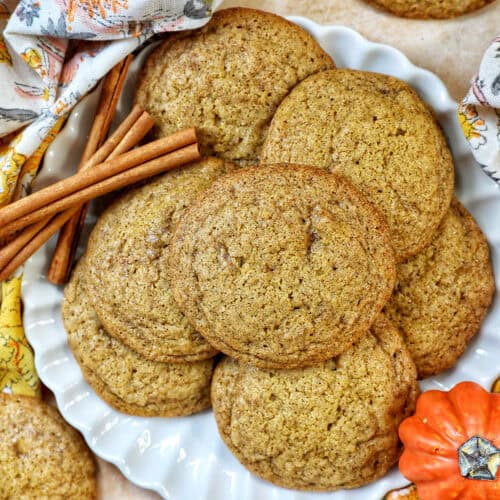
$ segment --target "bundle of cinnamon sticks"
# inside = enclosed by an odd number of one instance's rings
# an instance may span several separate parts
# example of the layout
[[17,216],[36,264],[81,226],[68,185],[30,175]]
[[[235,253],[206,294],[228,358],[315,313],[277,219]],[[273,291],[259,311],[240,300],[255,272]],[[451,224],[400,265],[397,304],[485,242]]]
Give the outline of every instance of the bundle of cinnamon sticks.
[[77,173],[0,209],[0,238],[7,237],[9,242],[0,250],[0,281],[6,279],[55,233],[63,227],[48,273],[48,280],[59,285],[67,280],[87,209],[86,204],[95,198],[200,158],[195,130],[187,129],[133,149],[144,137],[154,124],[150,116],[139,106],[135,106],[127,117],[108,139],[104,141],[111,123],[130,60],[129,58],[111,71],[104,81],[97,113]]

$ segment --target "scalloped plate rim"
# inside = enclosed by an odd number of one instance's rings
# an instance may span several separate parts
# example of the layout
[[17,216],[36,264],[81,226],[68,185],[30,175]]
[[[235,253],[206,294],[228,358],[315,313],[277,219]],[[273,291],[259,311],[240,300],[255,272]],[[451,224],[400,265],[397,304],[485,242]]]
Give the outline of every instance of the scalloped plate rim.
[[[48,260],[48,251],[45,247],[32,257],[26,266],[24,290],[26,297],[36,295],[40,287],[55,292],[34,301],[25,304],[24,317],[27,335],[35,350],[35,363],[43,383],[54,392],[59,409],[66,420],[82,432],[90,448],[100,457],[116,465],[127,478],[137,485],[154,490],[165,497],[170,497],[171,493],[160,477],[153,480],[142,477],[127,460],[126,454],[116,453],[109,444],[94,443],[92,436],[92,425],[83,423],[81,415],[77,416],[67,408],[68,403],[64,401],[64,396],[71,387],[77,387],[82,384],[90,395],[82,399],[97,397],[84,381],[78,366],[72,356],[69,357],[70,368],[75,369],[80,373],[80,379],[72,386],[59,390],[60,381],[47,375],[48,364],[41,364],[47,354],[67,350],[67,342],[63,341],[47,347],[43,344],[47,339],[37,335],[35,331],[40,327],[50,329],[52,324],[61,329],[60,319],[54,317],[51,312],[60,303],[61,289],[44,282],[43,270]],[[440,103],[437,116],[448,116],[451,112],[455,113],[457,104],[451,97],[442,81],[430,71],[417,67],[400,51],[390,46],[369,41],[357,32],[347,27],[334,25],[320,25],[307,18],[290,16],[289,19],[305,28],[321,43],[331,37],[348,37],[358,49],[359,44],[363,50],[355,56],[365,55],[370,51],[376,51],[391,58],[395,58],[404,64],[396,69],[414,77],[427,79],[434,86],[431,90],[432,97]],[[278,488],[251,477],[241,480],[252,487],[248,491],[264,491],[268,498],[302,498],[316,496]],[[78,105],[72,113],[64,130],[48,151],[58,148],[66,135],[79,134],[79,129],[72,124],[78,122],[78,113],[85,108],[89,99],[95,99],[95,92]],[[317,494],[317,497],[326,495],[333,500],[340,500],[362,491],[365,496],[372,488],[372,484],[358,490],[349,490],[326,494]],[[470,162],[471,154],[463,140],[461,144],[450,143],[459,158],[466,157]],[[433,387],[446,387],[446,374],[433,378]],[[500,198],[497,186],[492,185],[487,188],[493,200],[500,203]],[[387,490],[404,485],[409,482],[398,475],[398,482],[388,483]],[[99,423],[109,416],[118,413],[108,407],[100,416]],[[145,419],[124,416],[126,420],[148,421],[153,420],[157,422],[168,419]],[[239,498],[234,493],[228,492],[226,487],[221,494],[228,498]],[[478,198],[479,202],[485,199],[485,195]],[[498,309],[497,298],[494,310]],[[210,498],[210,493],[206,493],[205,498]],[[484,180],[478,183],[485,185]],[[423,385],[428,385],[426,380]]]

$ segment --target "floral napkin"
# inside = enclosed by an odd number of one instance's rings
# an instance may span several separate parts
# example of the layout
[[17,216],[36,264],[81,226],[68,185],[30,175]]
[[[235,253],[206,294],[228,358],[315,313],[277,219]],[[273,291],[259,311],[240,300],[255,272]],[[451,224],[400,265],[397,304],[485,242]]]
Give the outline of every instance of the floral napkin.
[[27,193],[36,170],[25,171],[19,180],[22,166],[59,122],[90,89],[119,61],[156,33],[198,28],[208,21],[212,11],[221,1],[201,0],[24,0],[19,2],[11,0],[0,0],[0,138],[15,131],[15,135],[3,140],[3,151],[0,150],[0,206],[11,201],[17,188],[18,193]]
[[40,381],[34,367],[33,354],[24,334],[21,315],[21,277],[14,277],[2,283],[2,300],[0,310],[0,391],[11,393],[34,396],[41,396],[41,391]]
[[466,138],[469,142],[473,153],[477,161],[485,173],[498,183],[500,183],[500,35],[495,38],[483,57],[478,73],[474,78],[470,89],[459,108],[459,120]]

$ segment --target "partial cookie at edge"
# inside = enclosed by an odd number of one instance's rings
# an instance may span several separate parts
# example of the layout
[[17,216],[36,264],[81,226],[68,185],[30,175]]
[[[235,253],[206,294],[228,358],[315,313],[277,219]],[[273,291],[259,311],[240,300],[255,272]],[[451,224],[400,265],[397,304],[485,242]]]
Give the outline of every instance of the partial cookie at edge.
[[366,0],[369,2],[377,5],[398,16],[402,17],[422,19],[447,19],[457,17],[482,8],[495,0],[397,0]]
[[1,430],[0,451],[0,498],[75,498],[93,500],[97,498],[96,468],[93,457],[78,432],[65,422],[56,409],[35,397],[0,393],[0,426]]

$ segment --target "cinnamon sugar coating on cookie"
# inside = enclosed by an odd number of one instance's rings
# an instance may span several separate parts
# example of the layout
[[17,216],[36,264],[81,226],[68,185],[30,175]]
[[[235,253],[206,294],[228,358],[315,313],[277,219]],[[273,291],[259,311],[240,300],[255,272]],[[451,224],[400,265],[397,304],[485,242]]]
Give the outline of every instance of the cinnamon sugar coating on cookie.
[[199,30],[171,36],[150,55],[141,73],[136,92],[136,101],[148,111],[157,123],[153,133],[157,137],[165,136],[186,127],[196,127],[203,155],[214,155],[245,164],[258,162],[261,147],[274,112],[282,100],[296,84],[311,74],[335,67],[332,59],[306,31],[283,18],[267,12],[242,8],[233,8],[217,11],[208,24]]
[[313,367],[289,370],[268,370],[260,369],[226,358],[216,368],[212,385],[212,396],[214,413],[222,439],[240,462],[256,475],[282,487],[315,491],[331,491],[362,486],[385,475],[398,458],[399,452],[397,428],[401,420],[413,412],[418,391],[415,367],[401,337],[388,320],[380,315],[369,332],[357,344],[340,356]]
[[346,179],[311,167],[276,165],[268,168],[255,167],[234,172],[220,178],[186,211],[173,235],[170,262],[174,299],[197,330],[214,346],[230,356],[261,367],[295,367],[316,363],[344,352],[365,333],[390,296],[394,284],[395,264],[387,227],[381,215]]
[[306,164],[346,176],[367,198],[381,210],[390,228],[397,260],[401,261],[423,249],[431,240],[450,204],[453,190],[454,174],[452,158],[444,137],[430,110],[409,85],[395,78],[379,74],[343,69],[323,72],[309,77],[292,90],[279,107],[272,121],[261,155],[261,164],[272,164],[277,162]]

